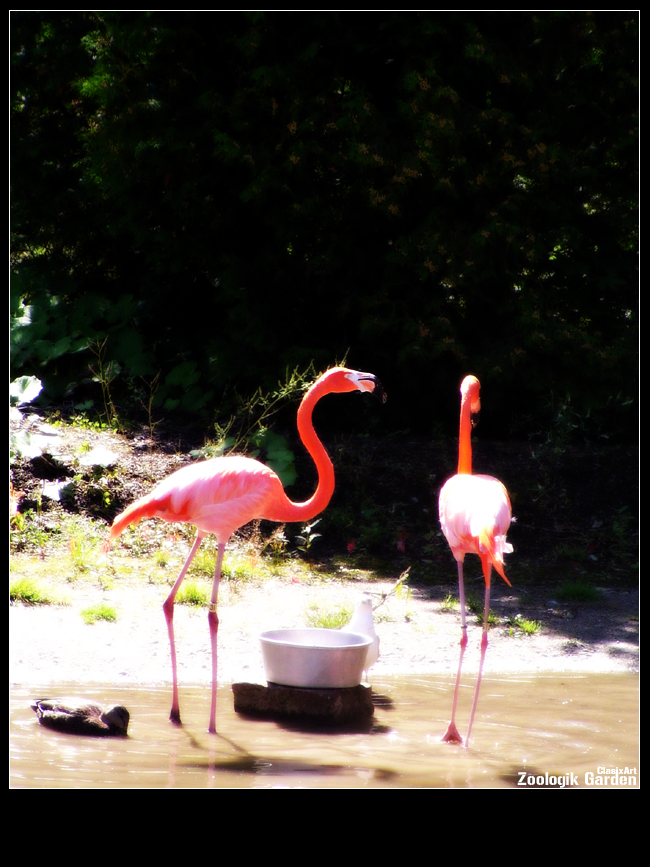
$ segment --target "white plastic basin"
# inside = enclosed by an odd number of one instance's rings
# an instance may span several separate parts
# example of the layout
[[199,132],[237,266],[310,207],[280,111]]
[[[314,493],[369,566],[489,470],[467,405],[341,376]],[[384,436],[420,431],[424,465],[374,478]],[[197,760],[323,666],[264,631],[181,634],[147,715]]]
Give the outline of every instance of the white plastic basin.
[[268,682],[290,686],[314,688],[349,688],[360,684],[368,646],[372,643],[372,639],[360,634],[321,628],[304,628],[300,629],[283,629],[264,632],[260,636],[265,673]]

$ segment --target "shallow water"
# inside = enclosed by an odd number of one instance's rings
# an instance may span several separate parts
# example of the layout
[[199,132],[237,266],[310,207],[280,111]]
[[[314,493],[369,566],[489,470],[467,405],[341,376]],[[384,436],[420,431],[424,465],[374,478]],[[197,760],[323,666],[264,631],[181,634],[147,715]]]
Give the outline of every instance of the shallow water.
[[[371,678],[376,707],[373,721],[361,731],[320,731],[242,717],[234,712],[230,686],[218,688],[217,735],[208,736],[209,688],[180,686],[180,704],[184,726],[176,726],[168,721],[171,687],[123,687],[67,683],[11,688],[10,738],[11,750],[10,785],[15,788],[175,787],[186,788],[263,788],[512,787],[527,785],[590,787],[590,775],[603,776],[599,769],[632,768],[639,786],[639,683],[637,674],[555,674],[484,677],[469,751],[440,741],[449,719],[454,678],[436,675]],[[33,698],[79,695],[107,704],[124,704],[132,714],[128,738],[93,738],[61,734],[41,727],[29,705]],[[457,723],[462,735],[466,731],[474,683],[461,686]]]

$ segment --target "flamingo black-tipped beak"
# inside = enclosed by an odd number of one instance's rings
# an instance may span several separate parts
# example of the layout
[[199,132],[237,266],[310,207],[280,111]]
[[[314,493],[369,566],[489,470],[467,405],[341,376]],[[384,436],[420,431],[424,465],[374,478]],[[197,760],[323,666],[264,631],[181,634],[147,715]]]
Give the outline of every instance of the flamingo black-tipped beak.
[[387,398],[387,395],[379,379],[375,376],[370,375],[362,379],[365,381],[369,381],[373,383],[372,393],[380,400],[382,404],[386,402]]

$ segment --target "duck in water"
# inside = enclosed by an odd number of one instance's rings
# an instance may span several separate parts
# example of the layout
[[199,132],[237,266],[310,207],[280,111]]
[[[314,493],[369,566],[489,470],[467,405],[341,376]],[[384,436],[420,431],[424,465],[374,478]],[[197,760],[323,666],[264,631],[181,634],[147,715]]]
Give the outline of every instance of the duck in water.
[[126,736],[130,717],[128,710],[122,706],[116,706],[105,709],[95,702],[74,698],[65,698],[61,699],[37,699],[30,705],[38,717],[40,724],[52,729],[73,734],[100,736]]

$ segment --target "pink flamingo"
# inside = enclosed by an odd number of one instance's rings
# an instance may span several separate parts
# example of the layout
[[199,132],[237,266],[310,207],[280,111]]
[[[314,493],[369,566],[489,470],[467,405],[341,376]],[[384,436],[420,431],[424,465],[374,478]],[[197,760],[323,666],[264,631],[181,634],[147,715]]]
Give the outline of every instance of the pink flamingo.
[[442,741],[463,743],[455,723],[456,709],[463,657],[467,643],[467,636],[463,571],[464,556],[468,553],[479,554],[486,582],[484,617],[479,670],[465,746],[468,746],[480,688],[483,667],[488,641],[488,623],[491,569],[493,565],[506,582],[511,586],[504,572],[504,554],[512,552],[512,545],[505,541],[511,518],[511,507],[507,491],[503,484],[493,476],[472,474],[471,432],[472,416],[480,412],[479,381],[475,376],[466,376],[461,385],[461,401],[458,473],[447,481],[440,492],[439,503],[439,516],[442,529],[457,563],[462,624],[459,662],[454,694],[451,720]]
[[212,657],[212,688],[209,732],[215,732],[217,673],[217,600],[223,557],[228,540],[237,529],[253,519],[263,519],[281,522],[307,522],[327,507],[334,490],[334,473],[331,461],[315,432],[312,421],[312,412],[317,401],[326,394],[358,391],[375,393],[384,403],[387,397],[375,375],[334,367],[321,376],[307,391],[298,410],[297,424],[301,439],[316,464],[319,478],[317,489],[310,499],[302,503],[295,503],[289,500],[276,473],[260,462],[243,456],[220,457],[194,464],[177,471],[157,485],[150,494],[136,501],[116,517],[111,528],[109,543],[128,526],[146,518],[158,518],[172,522],[191,523],[197,527],[197,535],[188,557],[169,595],[163,605],[170,641],[173,681],[173,694],[170,720],[180,723],[176,657],[173,623],[174,599],[204,536],[214,532],[218,544],[216,566],[208,615]]

